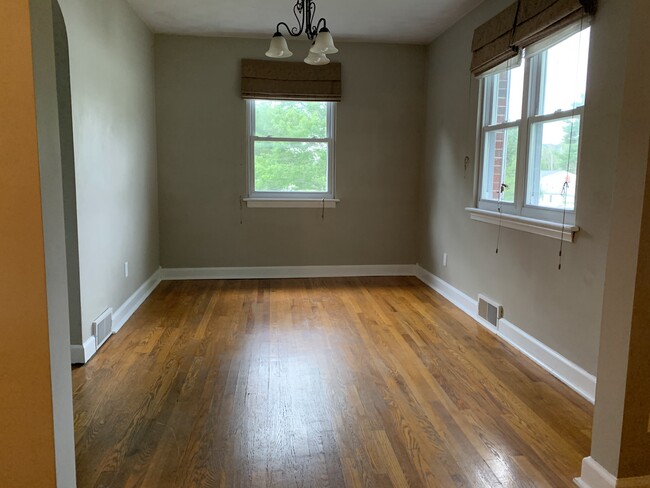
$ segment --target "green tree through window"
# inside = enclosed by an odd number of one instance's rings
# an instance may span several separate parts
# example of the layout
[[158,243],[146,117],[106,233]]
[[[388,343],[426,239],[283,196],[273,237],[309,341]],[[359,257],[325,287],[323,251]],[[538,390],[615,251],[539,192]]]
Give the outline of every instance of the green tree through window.
[[254,109],[255,124],[254,139],[254,192],[293,192],[328,193],[329,152],[328,129],[328,102],[265,101],[256,99]]

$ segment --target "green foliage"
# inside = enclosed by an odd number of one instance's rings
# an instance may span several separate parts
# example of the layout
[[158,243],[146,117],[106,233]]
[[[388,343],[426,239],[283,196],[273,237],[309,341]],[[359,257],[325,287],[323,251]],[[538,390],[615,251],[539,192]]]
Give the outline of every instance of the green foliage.
[[[255,141],[255,190],[273,192],[327,192],[328,152],[328,144],[323,142]],[[256,136],[261,137],[320,139],[327,138],[327,103],[321,102],[255,101]]]
[[327,171],[328,167],[327,144],[321,143],[262,141],[256,141],[255,146],[255,190],[273,192],[291,191],[304,192],[327,192]]
[[551,144],[543,144],[542,149],[540,169],[543,171],[550,171],[567,170],[571,173],[577,173],[577,166],[580,126],[580,117],[573,119],[562,120],[564,136],[561,143],[553,145]]
[[323,139],[327,137],[327,103],[323,102],[266,101],[258,100],[255,104],[255,135],[259,137],[308,138],[318,138]]
[[505,139],[506,137],[505,146],[505,175],[503,181],[508,187],[503,194],[502,200],[506,202],[514,202],[516,175],[517,149],[518,143],[518,128],[511,128],[506,130]]

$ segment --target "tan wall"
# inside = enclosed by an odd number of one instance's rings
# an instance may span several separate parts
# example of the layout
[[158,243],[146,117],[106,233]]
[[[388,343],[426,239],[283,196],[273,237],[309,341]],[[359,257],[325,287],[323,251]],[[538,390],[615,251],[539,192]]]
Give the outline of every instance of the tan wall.
[[[340,43],[340,53],[332,57],[343,64],[343,101],[339,104],[336,149],[336,194],[342,200],[338,208],[327,211],[325,220],[321,220],[321,209],[245,209],[240,226],[239,197],[246,193],[245,104],[239,95],[240,58],[263,58],[269,40],[200,38],[159,35],[156,39],[156,65],[161,243],[161,263],[164,267],[258,266],[374,264],[415,263],[416,257],[417,180],[422,157],[424,90],[424,47]],[[296,60],[307,51],[308,44],[292,41]]]
[[[430,45],[428,54],[429,68],[427,126],[427,145],[423,178],[423,207],[420,261],[425,268],[474,298],[480,293],[490,296],[504,305],[505,318],[592,374],[596,374],[603,288],[609,237],[612,194],[619,138],[627,58],[634,52],[628,45],[627,29],[630,18],[630,2],[602,0],[592,28],[589,77],[583,126],[583,144],[578,193],[577,223],[581,228],[575,243],[564,246],[563,269],[558,271],[559,240],[503,228],[499,255],[495,254],[498,229],[493,225],[471,221],[465,208],[474,205],[475,135],[478,101],[478,82],[472,81],[472,97],[468,104],[469,67],[473,30],[513,1],[493,0],[484,3]],[[473,160],[465,176],[463,160],[467,153]],[[448,267],[441,266],[444,252],[449,254]]]
[[54,442],[44,252],[34,91],[29,10],[29,1],[0,2],[0,18],[5,20],[0,31],[0,161],[0,227],[0,306],[2,310],[0,317],[0,423],[0,486],[15,487],[55,487]]

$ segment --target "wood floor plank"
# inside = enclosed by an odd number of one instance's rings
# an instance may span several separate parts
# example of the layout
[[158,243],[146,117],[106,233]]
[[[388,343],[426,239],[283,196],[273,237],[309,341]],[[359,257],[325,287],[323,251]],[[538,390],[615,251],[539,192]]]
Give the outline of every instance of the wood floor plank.
[[116,336],[112,337],[86,366],[73,368],[73,389],[78,487],[144,488],[215,487],[370,487],[569,487],[590,447],[592,407],[567,387],[475,322],[416,279],[409,277],[323,278],[291,280],[216,280],[163,282]]

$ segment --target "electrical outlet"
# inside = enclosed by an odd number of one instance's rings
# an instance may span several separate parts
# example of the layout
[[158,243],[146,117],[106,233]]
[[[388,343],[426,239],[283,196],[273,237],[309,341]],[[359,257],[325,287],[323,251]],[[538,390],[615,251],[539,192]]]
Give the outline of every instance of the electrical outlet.
[[443,267],[447,267],[448,261],[448,255],[447,253],[443,253]]
[[125,278],[128,278],[129,274],[129,265],[128,261],[124,263],[124,272]]

